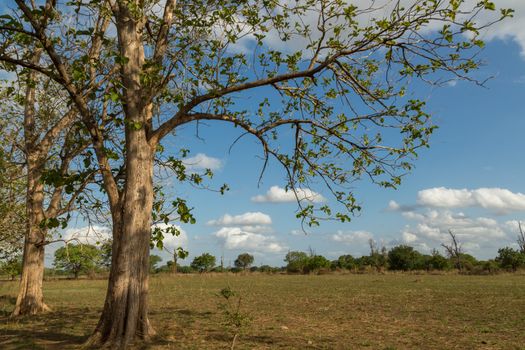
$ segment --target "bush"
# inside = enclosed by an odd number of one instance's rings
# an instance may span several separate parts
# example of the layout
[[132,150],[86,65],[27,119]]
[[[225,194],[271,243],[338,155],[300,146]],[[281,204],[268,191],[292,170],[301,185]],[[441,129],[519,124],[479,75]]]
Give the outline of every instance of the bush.
[[305,273],[311,272],[318,271],[322,269],[329,269],[331,264],[331,262],[323,256],[319,255],[312,255],[314,256],[308,257],[308,258],[306,266],[304,270]]
[[337,260],[333,262],[333,265],[337,268],[349,270],[354,270],[357,266],[356,259],[351,255],[341,255]]
[[389,267],[392,270],[401,270],[406,271],[413,270],[424,269],[424,259],[421,253],[420,253],[410,246],[405,245],[401,245],[391,249],[388,253],[388,257]]
[[275,273],[280,271],[280,268],[273,267],[268,265],[262,265],[259,267],[259,271],[261,272],[268,273]]
[[427,270],[448,270],[452,268],[452,264],[451,264],[450,260],[443,256],[438,252],[437,251],[433,251],[431,256],[429,256],[426,260],[426,264]]
[[521,267],[525,267],[525,254],[524,254],[517,250],[515,250],[509,247],[505,247],[498,250],[498,256],[495,258],[501,268],[514,271]]
[[190,266],[178,266],[177,268],[177,272],[179,273],[186,274],[193,273],[194,271],[192,267]]
[[476,269],[479,264],[479,263],[476,258],[469,254],[464,253],[460,253],[460,260],[462,268],[463,269],[469,272],[470,272]]
[[286,268],[287,272],[294,273],[304,273],[308,263],[309,258],[307,254],[303,252],[296,251],[288,252],[284,260],[287,264]]

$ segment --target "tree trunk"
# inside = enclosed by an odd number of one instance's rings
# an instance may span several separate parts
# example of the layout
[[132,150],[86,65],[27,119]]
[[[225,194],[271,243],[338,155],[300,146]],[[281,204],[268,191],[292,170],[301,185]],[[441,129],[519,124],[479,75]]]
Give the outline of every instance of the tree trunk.
[[115,348],[124,348],[135,340],[142,340],[147,341],[155,332],[148,321],[148,281],[151,226],[151,216],[153,200],[153,151],[147,142],[144,130],[131,133],[128,144],[129,148],[126,161],[128,175],[120,207],[113,211],[113,230],[112,263],[107,294],[103,311],[97,327],[93,335],[88,341],[87,346]]
[[39,177],[30,172],[28,173],[27,214],[27,220],[26,235],[24,245],[24,249],[22,273],[19,292],[15,308],[12,314],[13,316],[24,315],[33,315],[51,310],[44,302],[42,289],[44,273],[44,259],[46,231],[39,225],[44,218],[42,206],[43,202],[43,185],[38,181]]
[[121,67],[123,109],[126,121],[125,132],[126,138],[125,173],[125,184],[119,196],[118,204],[112,205],[113,234],[112,263],[106,300],[101,317],[94,333],[86,344],[99,348],[123,349],[136,340],[146,341],[155,333],[148,319],[148,280],[153,198],[153,163],[156,146],[149,143],[148,134],[151,129],[152,111],[152,103],[144,104],[144,91],[141,85],[141,76],[145,60],[142,40],[144,20],[137,20],[137,16],[131,2],[127,5],[120,3],[115,13],[120,55],[128,59]]
[[178,253],[176,249],[174,247],[173,260],[173,264],[172,273],[177,273],[177,263]]

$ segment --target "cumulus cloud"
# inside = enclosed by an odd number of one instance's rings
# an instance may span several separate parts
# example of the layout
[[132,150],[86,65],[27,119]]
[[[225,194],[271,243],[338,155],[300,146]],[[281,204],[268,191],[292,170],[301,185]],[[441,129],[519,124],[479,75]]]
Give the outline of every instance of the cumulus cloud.
[[263,202],[278,203],[295,202],[297,198],[301,201],[304,200],[316,203],[323,202],[327,200],[320,194],[313,191],[309,189],[296,189],[296,195],[292,190],[288,191],[285,189],[278,186],[273,186],[263,195],[258,195],[251,198],[253,202],[261,203]]
[[338,242],[349,244],[353,244],[358,243],[358,244],[367,243],[371,239],[373,239],[373,234],[367,231],[353,231],[347,232],[339,231],[331,236],[332,240]]
[[227,214],[216,220],[210,220],[207,224],[211,226],[228,226],[239,225],[243,226],[252,225],[271,225],[272,221],[270,216],[261,212],[246,212],[246,213],[234,216]]
[[514,41],[520,46],[522,58],[525,58],[525,32],[523,29],[525,25],[525,1],[521,0],[498,0],[496,3],[497,6],[503,8],[510,8],[515,10],[513,18],[498,23],[485,32],[485,40],[501,39],[506,40],[510,39]]
[[[493,22],[499,18],[499,8],[508,8],[515,9],[514,17],[495,24],[485,29],[480,33],[483,39],[488,41],[497,40],[511,40],[517,43],[521,49],[521,54],[525,59],[525,32],[522,28],[525,24],[525,0],[499,0],[496,3],[497,11],[482,11],[476,18],[476,22],[481,25]],[[388,18],[397,1],[387,0],[353,0],[352,4],[358,7],[359,13],[355,19],[362,26],[370,26],[372,18]],[[310,40],[303,39],[284,41],[277,31],[271,30],[263,41],[269,48],[286,52],[302,51],[305,58],[312,56],[311,49],[307,49]],[[321,34],[317,29],[318,18],[319,14],[315,11],[309,11],[300,18],[292,19],[309,26],[312,31],[312,40],[318,40]],[[255,39],[254,35],[245,33],[241,40],[231,45],[230,49],[235,52],[250,53]],[[420,30],[424,33],[429,33],[441,30],[444,24],[440,21],[436,20],[428,23]],[[462,5],[462,10],[467,11],[473,8],[480,0],[467,0]],[[401,4],[406,8],[414,4],[415,0],[402,0]],[[457,22],[462,22],[468,19],[467,15],[461,15],[457,18]],[[223,37],[223,30],[219,30],[218,37]],[[453,86],[455,81],[453,79],[450,86]]]
[[[408,244],[422,251],[429,251],[434,248],[439,248],[441,244],[450,241],[449,230],[452,230],[468,253],[485,258],[492,258],[496,255],[499,248],[506,246],[514,246],[519,229],[517,219],[503,221],[499,220],[501,216],[525,210],[525,194],[501,188],[456,189],[441,187],[423,189],[417,193],[417,205],[401,205],[394,201],[390,201],[387,207],[387,211],[398,212],[409,222],[401,232],[399,238],[393,241],[392,244]],[[480,209],[486,209],[480,216]]]
[[165,247],[171,250],[176,249],[180,247],[186,249],[188,248],[188,235],[180,226],[161,223],[153,226],[158,227],[164,230],[170,227],[174,227],[180,232],[178,236],[173,235],[170,233],[165,233],[164,236],[163,243]]
[[252,252],[278,253],[286,251],[288,248],[283,243],[279,242],[275,236],[269,236],[258,233],[248,231],[240,227],[223,227],[213,235],[222,241],[223,246],[227,249],[246,250]]
[[480,216],[476,217],[470,217],[463,213],[455,213],[449,210],[439,209],[428,209],[422,213],[405,212],[403,216],[413,222],[405,226],[401,233],[400,241],[394,242],[397,244],[406,244],[411,245],[424,252],[428,252],[434,248],[439,248],[442,243],[446,243],[450,241],[449,230],[452,230],[467,253],[489,257],[494,257],[498,249],[511,243],[513,236],[510,232],[509,228],[513,226],[511,222],[501,223],[493,218]]
[[193,171],[206,169],[217,170],[222,168],[223,163],[220,159],[208,156],[202,153],[199,153],[192,157],[186,158],[183,160],[183,164],[185,165],[188,170]]
[[62,235],[62,239],[70,242],[73,244],[88,244],[95,245],[99,243],[112,238],[112,233],[110,228],[102,226],[95,225],[93,226],[87,226],[76,228],[70,228],[66,229]]
[[342,247],[347,246],[347,249],[345,249],[345,254],[349,253],[356,256],[367,255],[370,251],[370,241],[372,240],[380,246],[385,245],[382,239],[376,242],[372,233],[367,231],[362,230],[350,231],[344,231],[340,230],[330,236],[330,239],[337,244],[338,247]]
[[507,189],[499,188],[482,188],[470,190],[468,189],[451,189],[443,187],[437,187],[423,190],[418,192],[418,203],[423,206],[442,208],[456,208],[479,207],[491,210],[494,212],[502,214],[514,211],[525,211],[525,195],[521,193],[514,193]]

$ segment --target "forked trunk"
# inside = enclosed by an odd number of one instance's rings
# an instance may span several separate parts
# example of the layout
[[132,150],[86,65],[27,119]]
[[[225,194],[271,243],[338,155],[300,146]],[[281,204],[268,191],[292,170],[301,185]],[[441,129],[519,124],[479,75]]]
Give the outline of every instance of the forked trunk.
[[87,345],[99,348],[104,347],[113,349],[124,348],[129,344],[137,340],[147,340],[155,333],[148,320],[148,304],[147,300],[151,225],[151,215],[153,199],[153,153],[145,138],[145,133],[136,132],[130,137],[135,139],[128,143],[129,147],[126,164],[128,175],[124,193],[122,197],[120,210],[113,210],[113,230],[112,263],[106,300],[102,314],[95,332],[88,341]]
[[24,245],[24,249],[22,273],[19,291],[15,308],[12,314],[12,316],[37,314],[51,310],[44,302],[42,286],[43,286],[44,268],[44,259],[46,231],[39,226],[44,217],[42,208],[43,194],[43,186],[30,175],[28,175],[27,214],[27,225]]

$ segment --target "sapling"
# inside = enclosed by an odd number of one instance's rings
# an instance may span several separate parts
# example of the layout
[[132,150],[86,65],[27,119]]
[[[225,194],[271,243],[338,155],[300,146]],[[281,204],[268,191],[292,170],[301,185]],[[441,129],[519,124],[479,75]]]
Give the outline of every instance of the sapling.
[[251,317],[247,314],[241,311],[242,300],[242,296],[228,287],[222,289],[217,296],[223,299],[219,302],[218,307],[222,312],[224,317],[224,326],[234,334],[231,345],[231,350],[235,349],[235,345],[238,338],[244,331],[251,321]]

